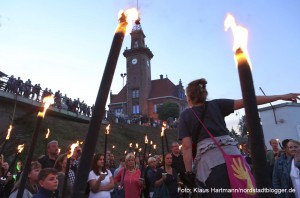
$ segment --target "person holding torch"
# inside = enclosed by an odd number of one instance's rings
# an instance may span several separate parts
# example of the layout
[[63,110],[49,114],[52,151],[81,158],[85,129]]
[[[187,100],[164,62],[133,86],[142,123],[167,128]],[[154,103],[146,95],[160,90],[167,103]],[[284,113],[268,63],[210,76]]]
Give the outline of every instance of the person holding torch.
[[[229,189],[231,188],[223,155],[219,149],[202,126],[195,114],[200,117],[204,125],[221,145],[224,151],[228,154],[241,154],[237,147],[237,142],[229,136],[229,132],[226,126],[225,117],[237,110],[244,107],[243,99],[234,100],[232,99],[217,99],[207,102],[208,92],[206,88],[207,83],[206,79],[202,78],[193,81],[189,83],[186,89],[187,101],[190,108],[187,109],[181,113],[179,121],[179,139],[182,140],[183,158],[186,170],[185,176],[189,178],[196,177],[196,180],[201,182],[206,185],[206,188],[224,188]],[[295,102],[300,99],[299,97],[300,93],[291,93],[289,94],[266,96],[256,96],[257,105],[273,102],[279,100],[283,100]],[[192,149],[192,143],[197,145],[196,155],[193,162]],[[231,197],[231,193],[215,194],[221,197]],[[194,170],[192,170],[192,165],[194,162]]]

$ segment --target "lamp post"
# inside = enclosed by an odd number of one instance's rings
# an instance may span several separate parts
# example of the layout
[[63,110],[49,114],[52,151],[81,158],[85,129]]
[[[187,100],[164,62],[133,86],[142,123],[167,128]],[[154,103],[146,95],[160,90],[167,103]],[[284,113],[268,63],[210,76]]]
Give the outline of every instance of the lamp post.
[[[123,80],[123,84],[122,89],[124,88],[124,79],[127,75],[127,73],[122,73],[120,74]],[[122,100],[122,114],[124,115],[124,107],[123,104],[124,106],[124,101],[123,100],[126,100],[126,98],[124,97]],[[124,96],[125,96],[125,92],[124,91]]]

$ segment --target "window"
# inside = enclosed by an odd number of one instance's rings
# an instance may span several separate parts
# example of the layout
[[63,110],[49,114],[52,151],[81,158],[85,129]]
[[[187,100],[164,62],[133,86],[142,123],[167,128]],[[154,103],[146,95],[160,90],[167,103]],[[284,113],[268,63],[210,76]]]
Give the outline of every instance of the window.
[[155,114],[156,112],[157,114],[157,108],[161,105],[163,104],[154,104],[154,109],[153,109]]
[[133,105],[132,108],[132,113],[135,114],[139,114],[140,112],[140,110],[139,105]]
[[132,98],[139,98],[139,90],[133,90],[132,93]]
[[179,98],[184,99],[185,95],[184,96],[184,92],[179,92]]
[[118,114],[122,113],[122,108],[116,108],[115,110],[115,114]]

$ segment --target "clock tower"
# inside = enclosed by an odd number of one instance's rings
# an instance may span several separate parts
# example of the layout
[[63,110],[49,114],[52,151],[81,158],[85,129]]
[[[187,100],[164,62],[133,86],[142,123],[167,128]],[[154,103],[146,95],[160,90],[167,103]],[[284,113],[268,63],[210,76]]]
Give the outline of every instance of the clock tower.
[[127,76],[127,109],[125,113],[128,115],[140,114],[143,115],[148,113],[148,107],[147,100],[149,97],[151,89],[151,61],[153,54],[149,48],[145,44],[145,35],[142,29],[139,18],[135,23],[135,25],[132,30],[131,35],[131,46],[129,50],[127,47],[123,54],[126,58]]

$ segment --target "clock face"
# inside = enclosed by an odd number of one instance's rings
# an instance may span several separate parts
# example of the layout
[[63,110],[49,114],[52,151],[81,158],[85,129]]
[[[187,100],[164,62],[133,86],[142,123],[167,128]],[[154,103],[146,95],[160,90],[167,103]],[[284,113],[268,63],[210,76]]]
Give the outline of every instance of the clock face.
[[133,58],[132,60],[132,64],[137,64],[137,62],[138,62],[136,58]]

